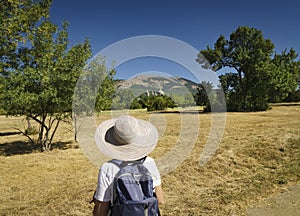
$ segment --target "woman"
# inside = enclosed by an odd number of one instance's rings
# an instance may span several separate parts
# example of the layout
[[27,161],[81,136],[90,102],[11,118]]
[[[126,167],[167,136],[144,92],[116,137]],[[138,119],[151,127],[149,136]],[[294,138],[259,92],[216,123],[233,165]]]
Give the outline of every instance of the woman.
[[[164,203],[163,191],[161,185],[161,180],[159,171],[153,158],[147,156],[156,146],[158,139],[158,133],[154,125],[148,122],[127,115],[117,118],[105,121],[98,126],[95,136],[96,143],[101,152],[111,158],[123,161],[134,161],[143,160],[143,164],[151,174],[153,181],[154,191],[159,205]],[[114,178],[120,169],[116,164],[109,161],[102,165],[99,171],[97,188],[94,197],[94,204],[93,216],[107,216],[109,213],[110,205],[113,201],[113,184]]]

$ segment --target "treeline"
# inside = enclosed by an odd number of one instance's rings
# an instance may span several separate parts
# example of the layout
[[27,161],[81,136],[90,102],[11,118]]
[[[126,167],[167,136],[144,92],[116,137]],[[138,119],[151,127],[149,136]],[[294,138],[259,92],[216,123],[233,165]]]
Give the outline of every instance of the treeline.
[[108,110],[113,109],[113,110],[128,109],[147,109],[147,111],[164,110],[168,108],[194,106],[196,105],[194,97],[190,94],[178,94],[172,93],[168,95],[158,92],[153,92],[150,94],[146,92],[140,95],[136,96],[134,94],[130,89],[120,89],[117,93],[112,95],[111,106],[106,107]]
[[[204,111],[211,112],[211,106],[214,106],[217,112],[219,107],[227,106],[225,111],[244,111],[241,108],[238,94],[235,90],[238,82],[234,85],[228,86],[228,81],[234,76],[238,76],[235,74],[227,73],[219,77],[222,88],[214,88],[212,83],[204,81],[199,84],[196,93],[192,94],[180,94],[172,93],[165,95],[158,92],[154,94],[150,95],[146,93],[136,96],[131,89],[121,89],[111,94],[111,99],[105,104],[107,105],[103,110],[141,109],[147,109],[147,111],[162,110],[169,108],[181,107],[198,106],[204,107]],[[263,108],[267,109],[269,103],[296,102],[300,102],[300,89],[296,89],[286,94],[286,97],[278,98],[280,97],[273,97],[271,92],[265,107]],[[258,109],[253,109],[250,111],[258,111]],[[98,109],[96,110],[100,111],[102,110]]]

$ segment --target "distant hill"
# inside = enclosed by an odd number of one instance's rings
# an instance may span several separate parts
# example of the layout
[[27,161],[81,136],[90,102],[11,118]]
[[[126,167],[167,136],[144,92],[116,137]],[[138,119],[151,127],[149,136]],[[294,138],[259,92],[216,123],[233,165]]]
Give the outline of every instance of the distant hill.
[[179,77],[158,76],[140,75],[128,80],[116,80],[118,90],[129,89],[133,92],[135,96],[148,92],[162,92],[167,95],[175,94],[180,95],[185,95],[189,93],[193,95],[197,92],[197,88],[199,84],[187,79]]

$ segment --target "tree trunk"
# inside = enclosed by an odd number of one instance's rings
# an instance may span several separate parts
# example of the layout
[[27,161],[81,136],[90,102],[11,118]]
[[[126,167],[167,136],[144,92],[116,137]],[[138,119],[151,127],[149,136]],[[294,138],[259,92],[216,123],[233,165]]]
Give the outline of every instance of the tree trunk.
[[27,129],[30,129],[31,128],[30,117],[27,116],[26,118],[27,124]]
[[77,141],[77,135],[78,131],[77,124],[77,117],[75,113],[74,116],[74,139],[76,143]]
[[45,151],[43,141],[44,126],[42,123],[40,126],[39,134],[38,141],[37,145],[38,144],[39,144],[41,148],[41,152]]
[[41,147],[41,152],[47,151],[50,150],[51,144],[51,142],[49,142],[49,132],[50,128],[45,125],[46,119],[47,115],[43,116],[41,121],[39,134],[38,143]]
[[246,99],[247,93],[246,95],[246,90],[243,80],[242,74],[242,70],[240,68],[238,71],[240,85],[241,87],[241,95],[242,99],[241,97],[242,102],[241,100],[242,104],[242,110],[245,111],[247,106],[246,103]]
[[48,135],[47,131],[46,134],[45,134],[43,139],[41,143],[41,150],[42,152],[51,150],[51,141],[50,143],[47,133]]

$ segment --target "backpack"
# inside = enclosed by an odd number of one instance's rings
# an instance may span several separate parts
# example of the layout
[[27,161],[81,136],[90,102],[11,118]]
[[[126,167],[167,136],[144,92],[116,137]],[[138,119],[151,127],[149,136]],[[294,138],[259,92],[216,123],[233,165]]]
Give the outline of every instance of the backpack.
[[144,160],[128,162],[117,160],[110,161],[120,167],[119,171],[116,175],[114,181],[112,205],[111,206],[111,216],[159,216],[158,203],[157,199],[155,196],[153,190],[153,180],[151,174],[148,170],[143,164]]

